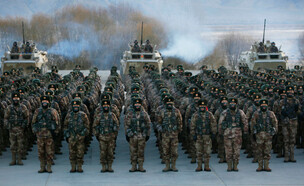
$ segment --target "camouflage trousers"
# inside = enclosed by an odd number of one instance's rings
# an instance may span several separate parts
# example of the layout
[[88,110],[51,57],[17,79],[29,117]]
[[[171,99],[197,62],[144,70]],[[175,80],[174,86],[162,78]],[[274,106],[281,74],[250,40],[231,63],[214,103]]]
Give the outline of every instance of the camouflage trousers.
[[145,161],[144,160],[144,151],[146,142],[144,137],[143,137],[134,136],[130,138],[130,143],[129,141],[130,148],[131,162],[135,162],[136,163]]
[[224,159],[225,159],[225,152],[224,141],[224,137],[220,135],[217,135],[218,150],[218,152],[219,158]]
[[53,143],[53,138],[51,137],[47,137],[41,138],[43,137],[37,137],[38,155],[40,162],[44,162],[46,161],[48,163],[52,163],[52,161],[54,157]]
[[253,135],[254,134],[249,135],[251,143],[250,141],[250,145],[253,157],[256,159],[258,156],[257,146],[257,142],[254,140]]
[[105,163],[105,164],[114,162],[113,161],[114,157],[115,140],[116,137],[114,133],[113,134],[103,135],[99,135],[98,140],[99,140],[100,152],[100,162],[101,164]]
[[162,140],[163,154],[163,158],[165,161],[176,160],[178,157],[178,136],[176,135],[172,135],[165,133],[163,133],[162,136]]
[[198,161],[202,161],[203,160],[202,158],[207,161],[210,160],[210,157],[212,145],[212,141],[210,135],[205,135],[201,136],[198,136],[196,142],[195,141],[196,152],[196,156]]
[[229,137],[224,135],[224,144],[226,156],[226,162],[231,161],[236,160],[234,161],[239,161],[240,157],[240,151],[242,144],[242,134],[240,133],[235,133],[235,134],[233,138],[229,138]]
[[84,151],[85,150],[84,147],[85,141],[84,143],[85,136],[75,135],[77,136],[71,136],[68,141],[69,143],[69,158],[71,162],[75,162],[75,161],[83,163]]
[[295,119],[293,120],[289,120],[289,122],[286,121],[282,127],[282,129],[284,144],[285,154],[292,153],[294,153],[294,149],[296,137],[298,121]]
[[284,142],[283,138],[284,138],[283,134],[282,130],[283,132],[282,125],[283,125],[282,122],[279,122],[278,129],[278,131],[276,135],[275,146],[276,144],[276,149],[279,154],[283,152]]
[[10,142],[10,146],[11,152],[16,153],[22,154],[24,150],[24,129],[23,129],[20,127],[16,127],[12,129],[11,129],[9,133],[10,139],[9,137]]
[[192,157],[190,158],[194,157],[194,159],[197,153],[196,152],[196,143],[193,139],[193,136],[188,133],[187,136],[187,142],[188,148],[187,150],[189,151],[189,155]]
[[270,160],[271,156],[272,142],[272,138],[273,136],[266,132],[261,132],[257,134],[256,135],[256,139],[257,149],[256,147],[257,155],[257,159],[260,160]]

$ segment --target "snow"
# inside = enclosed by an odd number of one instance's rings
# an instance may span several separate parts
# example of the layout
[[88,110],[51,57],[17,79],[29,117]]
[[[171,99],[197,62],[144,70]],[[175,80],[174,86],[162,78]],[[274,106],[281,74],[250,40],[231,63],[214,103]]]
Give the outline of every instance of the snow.
[[[303,149],[295,150],[295,157],[298,163],[284,163],[282,158],[278,159],[273,156],[271,160],[270,165],[272,172],[263,172],[257,173],[255,170],[259,165],[251,163],[251,159],[247,159],[242,152],[239,168],[239,172],[226,172],[227,164],[218,164],[218,159],[215,154],[212,154],[210,165],[212,170],[211,172],[195,172],[196,164],[190,164],[190,160],[183,152],[179,145],[179,157],[177,161],[177,166],[179,172],[174,172],[162,173],[164,166],[160,162],[158,150],[155,144],[156,139],[152,133],[149,141],[147,142],[145,152],[145,159],[144,168],[148,171],[144,173],[137,172],[131,173],[128,171],[131,167],[130,162],[129,147],[124,135],[123,126],[123,114],[121,117],[121,129],[118,136],[115,159],[113,165],[114,173],[100,173],[101,167],[99,163],[99,146],[98,141],[94,138],[88,151],[84,158],[84,173],[69,173],[70,167],[67,143],[63,140],[62,155],[56,155],[55,165],[52,167],[53,173],[51,174],[46,173],[38,174],[39,164],[37,146],[35,145],[32,152],[29,152],[28,159],[23,161],[24,166],[8,166],[12,156],[8,148],[0,158],[0,185],[11,186],[19,185],[28,186],[39,186],[43,185],[52,186],[59,186],[71,185],[75,186],[90,185],[128,185],[132,186],[137,185],[215,185],[304,185],[303,177],[304,173],[304,158]],[[109,71],[99,71],[104,84]],[[65,74],[69,71],[60,71],[59,73]],[[83,72],[87,74],[88,70]]]

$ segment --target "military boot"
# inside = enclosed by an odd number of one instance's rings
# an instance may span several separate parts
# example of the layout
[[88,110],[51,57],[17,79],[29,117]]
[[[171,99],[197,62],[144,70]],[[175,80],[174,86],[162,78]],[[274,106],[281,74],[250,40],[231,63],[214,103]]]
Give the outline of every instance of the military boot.
[[45,166],[44,160],[43,162],[40,162],[40,171],[39,169],[38,173],[44,173],[46,171]]
[[199,160],[197,162],[198,165],[195,171],[198,172],[202,171],[202,162],[203,161]]
[[227,172],[231,172],[232,170],[232,161],[227,161],[228,169],[227,167]]
[[178,172],[178,169],[176,167],[176,160],[172,160],[171,169],[173,172]]
[[264,171],[271,172],[271,169],[269,167],[269,160],[264,160]]
[[210,172],[211,170],[209,166],[209,159],[207,160],[205,160],[204,165],[204,171]]
[[258,160],[258,166],[259,166],[256,170],[256,172],[261,172],[263,169],[263,160]]
[[18,159],[17,164],[19,165],[23,165],[22,158],[22,157],[21,153],[18,153]]
[[107,171],[112,173],[113,172],[115,171],[112,169],[112,162],[109,162],[107,167]]
[[69,162],[71,163],[71,168],[70,173],[75,173],[76,171],[76,162],[74,161]]
[[51,162],[47,162],[47,169],[46,169],[48,173],[52,173],[51,164],[52,166]]
[[292,150],[290,154],[290,156],[289,161],[295,163],[296,161],[294,157],[294,151]]
[[166,167],[161,171],[165,172],[168,172],[170,169],[170,164],[169,160],[167,160],[165,161]]
[[103,173],[107,171],[106,164],[107,163],[102,163],[102,167],[101,172]]
[[129,171],[129,172],[133,172],[137,171],[137,163],[136,162],[132,162],[132,167]]
[[12,152],[12,160],[9,165],[12,166],[12,165],[16,165],[16,153],[14,152]]
[[77,172],[82,173],[83,172],[82,165],[83,164],[82,161],[83,160],[77,162]]
[[282,158],[284,156],[282,154],[282,150],[279,150],[277,155],[276,158]]
[[237,171],[236,172],[238,171],[237,165],[238,167],[238,162],[239,161],[235,160],[233,162],[233,171]]
[[138,170],[141,172],[146,172],[146,171],[143,167],[143,161],[140,161],[138,165]]
[[221,157],[218,163],[224,163],[224,158]]

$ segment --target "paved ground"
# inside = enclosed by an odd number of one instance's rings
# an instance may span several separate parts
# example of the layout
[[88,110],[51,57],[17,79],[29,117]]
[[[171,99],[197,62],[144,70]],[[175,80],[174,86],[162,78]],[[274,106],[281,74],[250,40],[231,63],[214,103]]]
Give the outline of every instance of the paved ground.
[[[144,173],[130,173],[127,171],[131,168],[128,144],[125,139],[123,130],[121,130],[117,141],[116,158],[113,165],[115,173],[100,173],[101,167],[99,164],[99,149],[98,142],[94,139],[85,158],[84,173],[69,173],[70,167],[69,163],[67,143],[63,141],[62,155],[57,155],[56,164],[53,168],[53,174],[44,173],[38,175],[39,163],[36,145],[31,153],[28,155],[28,159],[24,161],[24,166],[8,166],[11,156],[9,150],[0,157],[0,186],[11,186],[20,185],[24,186],[61,185],[85,186],[94,185],[131,185],[129,186],[139,185],[231,185],[304,185],[304,149],[296,150],[296,155],[297,163],[283,163],[283,159],[278,159],[274,157],[271,161],[270,166],[273,170],[271,173],[263,172],[259,173],[255,172],[258,164],[252,164],[250,159],[246,159],[244,154],[242,154],[239,167],[240,172],[226,172],[227,164],[219,164],[216,155],[212,155],[211,162],[212,172],[195,172],[196,164],[190,164],[190,161],[179,147],[179,158],[177,162],[177,167],[180,171],[176,173],[173,172],[163,173],[164,165],[160,163],[158,151],[155,145],[155,138],[153,137],[148,141],[145,152],[146,156],[144,166],[148,172]],[[102,76],[107,76],[108,72],[101,72]]]

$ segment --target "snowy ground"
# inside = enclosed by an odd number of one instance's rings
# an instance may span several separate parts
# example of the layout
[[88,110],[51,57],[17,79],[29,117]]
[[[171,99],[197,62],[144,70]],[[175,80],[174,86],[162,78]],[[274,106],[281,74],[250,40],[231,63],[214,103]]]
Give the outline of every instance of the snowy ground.
[[[24,166],[8,166],[11,159],[11,155],[9,149],[0,156],[0,186],[11,186],[20,185],[24,186],[61,185],[86,186],[93,185],[128,185],[132,186],[137,185],[228,185],[304,185],[304,156],[303,149],[297,150],[295,156],[298,163],[283,163],[283,159],[272,158],[270,165],[273,171],[269,173],[265,172],[258,173],[254,171],[258,165],[251,163],[251,159],[246,159],[242,153],[239,168],[239,172],[226,172],[227,164],[219,164],[215,154],[212,155],[210,166],[211,166],[212,172],[195,172],[196,164],[190,164],[190,161],[179,146],[179,158],[177,162],[177,167],[180,171],[176,173],[173,172],[163,173],[164,165],[160,163],[159,154],[155,142],[155,137],[151,133],[151,138],[146,145],[145,154],[145,162],[144,166],[147,171],[146,173],[130,173],[127,171],[131,168],[130,161],[129,148],[124,136],[123,128],[121,122],[121,129],[118,136],[116,152],[116,158],[113,165],[114,173],[100,173],[101,167],[99,163],[99,148],[97,140],[94,139],[84,159],[85,163],[83,167],[85,173],[69,173],[70,167],[68,156],[68,146],[64,140],[62,150],[63,154],[56,156],[55,164],[52,168],[54,173],[50,174],[46,173],[38,174],[39,164],[37,146],[34,146],[33,151],[29,153],[28,159],[23,161]],[[109,72],[100,72],[104,80],[108,76]]]

